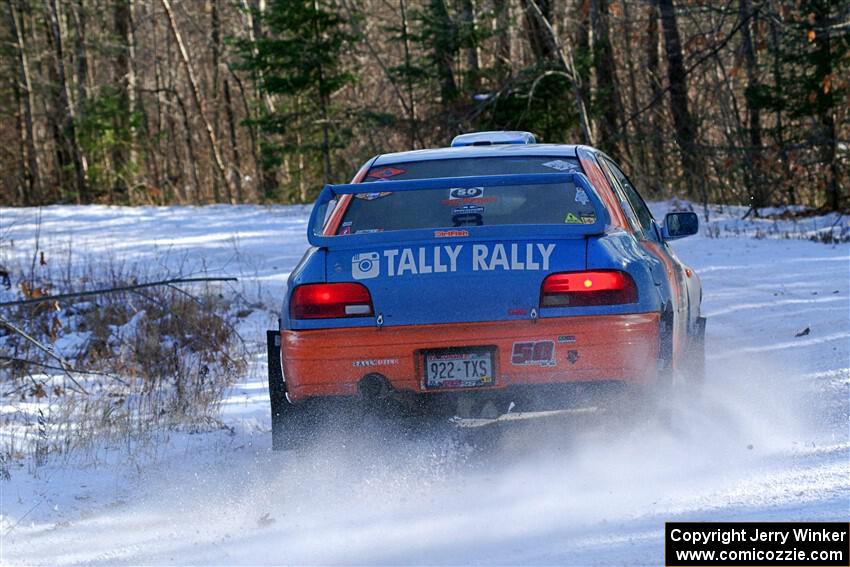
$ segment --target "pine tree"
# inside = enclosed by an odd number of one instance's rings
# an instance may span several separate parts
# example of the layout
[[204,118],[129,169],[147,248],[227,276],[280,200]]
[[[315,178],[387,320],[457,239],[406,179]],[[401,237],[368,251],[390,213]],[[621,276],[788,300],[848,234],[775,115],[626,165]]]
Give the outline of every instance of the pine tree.
[[846,196],[842,196],[838,158],[838,133],[837,117],[840,103],[846,105],[850,91],[850,86],[844,78],[850,71],[850,33],[840,23],[843,16],[842,3],[829,0],[804,0],[794,9],[788,11],[782,26],[784,36],[773,54],[783,72],[783,80],[772,85],[760,85],[747,91],[750,102],[765,109],[785,114],[797,124],[797,128],[785,128],[785,135],[797,133],[797,140],[785,140],[799,147],[813,150],[813,161],[820,166],[817,177],[827,208],[838,210]]
[[[353,38],[345,28],[345,22],[336,11],[323,0],[275,0],[264,14],[254,14],[261,19],[266,33],[251,45],[241,44],[241,52],[247,67],[261,77],[259,89],[279,101],[273,112],[265,111],[258,122],[265,136],[262,144],[263,156],[267,166],[281,164],[283,154],[298,153],[304,157],[303,163],[321,163],[321,181],[328,184],[335,180],[334,153],[342,144],[338,128],[339,110],[333,97],[354,79],[342,66],[341,57]],[[313,181],[312,173],[299,167],[294,173],[302,189]],[[266,199],[276,198],[277,188],[264,189]],[[299,196],[302,201],[311,197],[304,188]]]
[[414,43],[422,42],[422,37],[411,28],[418,13],[411,11],[407,0],[398,0],[399,20],[397,25],[384,26],[383,30],[387,38],[402,54],[401,60],[398,65],[391,66],[386,70],[389,76],[397,86],[406,116],[406,126],[410,148],[423,147],[425,144],[420,130],[419,101],[419,92],[427,83],[429,79],[429,69],[430,59],[413,52]]
[[445,0],[429,0],[425,9],[417,14],[421,30],[419,39],[428,55],[426,68],[437,80],[439,87],[440,110],[443,134],[450,137],[458,132],[457,103],[461,96],[454,70],[456,58],[460,48],[457,25],[449,12]]

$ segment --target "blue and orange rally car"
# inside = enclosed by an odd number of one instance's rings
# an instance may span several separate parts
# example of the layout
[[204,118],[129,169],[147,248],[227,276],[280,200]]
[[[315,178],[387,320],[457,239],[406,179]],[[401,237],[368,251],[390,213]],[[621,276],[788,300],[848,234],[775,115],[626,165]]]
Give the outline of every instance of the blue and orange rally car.
[[524,390],[590,382],[621,383],[657,390],[671,385],[676,369],[698,381],[704,365],[704,319],[700,317],[701,288],[697,275],[677,258],[667,241],[697,233],[698,219],[693,212],[670,213],[659,226],[626,174],[604,153],[586,146],[540,144],[527,132],[484,132],[457,136],[449,148],[412,151],[377,156],[364,165],[349,185],[326,185],[315,204],[307,227],[310,247],[291,275],[278,330],[268,332],[269,374],[274,448],[284,448],[298,441],[316,403],[338,397],[431,399],[462,396],[484,397]]

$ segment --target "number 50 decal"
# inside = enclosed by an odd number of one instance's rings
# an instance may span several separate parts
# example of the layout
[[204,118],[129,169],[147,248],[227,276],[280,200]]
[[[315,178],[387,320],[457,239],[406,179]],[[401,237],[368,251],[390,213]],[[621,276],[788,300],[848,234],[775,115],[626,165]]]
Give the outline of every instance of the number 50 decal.
[[555,366],[554,349],[554,341],[539,341],[535,342],[517,342],[513,343],[511,362],[514,365],[528,365],[551,366]]
[[484,193],[484,187],[469,187],[467,188],[451,188],[449,191],[449,199],[461,199],[474,198],[481,197]]

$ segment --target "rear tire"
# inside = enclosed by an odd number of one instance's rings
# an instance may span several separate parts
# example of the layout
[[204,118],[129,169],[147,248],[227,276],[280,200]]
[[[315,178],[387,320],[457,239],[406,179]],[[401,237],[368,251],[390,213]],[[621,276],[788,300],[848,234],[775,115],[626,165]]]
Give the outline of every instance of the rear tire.
[[307,446],[319,428],[320,422],[319,416],[321,411],[319,400],[307,400],[297,404],[293,404],[284,398],[282,402],[272,402],[272,447],[273,451],[294,450]]
[[291,414],[294,413],[290,403],[285,398],[281,401],[271,397],[271,404],[272,426],[272,449],[275,451],[290,449],[294,448],[296,439],[293,433],[293,427],[295,420]]

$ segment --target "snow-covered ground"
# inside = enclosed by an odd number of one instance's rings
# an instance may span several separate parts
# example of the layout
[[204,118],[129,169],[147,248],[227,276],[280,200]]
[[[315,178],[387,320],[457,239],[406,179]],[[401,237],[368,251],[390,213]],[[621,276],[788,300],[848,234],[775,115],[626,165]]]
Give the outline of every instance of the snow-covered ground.
[[[232,389],[222,408],[226,429],[205,433],[164,435],[155,454],[129,457],[117,446],[97,466],[52,462],[31,474],[26,466],[11,466],[12,480],[0,482],[0,564],[176,564],[372,563],[660,564],[665,520],[848,520],[850,507],[850,244],[826,245],[801,239],[819,230],[847,229],[847,219],[815,217],[801,221],[737,221],[744,209],[713,213],[707,232],[675,243],[676,252],[700,273],[705,291],[703,310],[708,317],[709,380],[700,400],[680,394],[673,426],[622,422],[588,411],[460,429],[444,424],[381,423],[334,434],[306,454],[272,453],[262,348],[263,332],[274,320],[287,275],[305,248],[306,207],[228,207],[197,208],[50,207],[42,210],[40,245],[48,258],[110,255],[121,260],[240,277],[238,291],[269,306],[242,323],[241,335],[257,340],[249,374]],[[31,256],[37,215],[34,209],[0,209],[0,237],[6,258]],[[653,207],[659,217],[669,205],[660,202]]]

